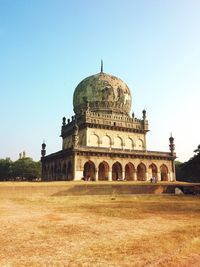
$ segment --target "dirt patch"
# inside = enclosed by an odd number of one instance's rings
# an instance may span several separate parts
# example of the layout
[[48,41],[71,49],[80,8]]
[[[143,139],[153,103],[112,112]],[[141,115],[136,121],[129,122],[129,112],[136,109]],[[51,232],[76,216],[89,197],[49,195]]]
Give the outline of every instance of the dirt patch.
[[1,224],[0,233],[1,248],[0,253],[0,266],[5,267],[70,266],[138,266],[200,266],[199,248],[200,244],[200,198],[181,196],[177,197],[165,196],[136,196],[112,196],[49,197],[3,199],[0,204],[0,220]]

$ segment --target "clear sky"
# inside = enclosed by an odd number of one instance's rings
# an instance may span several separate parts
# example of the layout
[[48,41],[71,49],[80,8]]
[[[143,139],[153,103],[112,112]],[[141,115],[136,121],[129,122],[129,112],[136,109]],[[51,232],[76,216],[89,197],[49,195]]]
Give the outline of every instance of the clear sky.
[[143,108],[147,110],[150,131],[147,136],[148,150],[168,151],[170,131],[174,135],[178,160],[186,161],[193,155],[193,151],[200,143],[200,104],[200,0],[55,0],[0,0],[0,128],[0,158],[10,157],[14,160],[18,159],[19,152],[26,150],[27,154],[35,160],[40,160],[41,142],[45,139],[47,146],[47,154],[61,150],[61,143],[60,130],[63,116],[69,117],[73,115],[72,101],[74,89],[82,79],[100,71],[100,59],[104,59],[104,72],[117,76],[127,83],[132,93],[133,103],[132,109],[137,118],[141,118]]

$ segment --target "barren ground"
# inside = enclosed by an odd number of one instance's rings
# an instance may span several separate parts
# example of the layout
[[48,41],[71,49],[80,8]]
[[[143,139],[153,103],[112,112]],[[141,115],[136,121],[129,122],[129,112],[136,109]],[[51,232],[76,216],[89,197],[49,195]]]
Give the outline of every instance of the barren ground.
[[32,267],[53,266],[57,267],[66,266],[138,266],[166,266],[195,267],[200,266],[200,196],[174,196],[152,195],[134,195],[132,196],[84,196],[17,198],[2,198],[0,204],[0,267]]

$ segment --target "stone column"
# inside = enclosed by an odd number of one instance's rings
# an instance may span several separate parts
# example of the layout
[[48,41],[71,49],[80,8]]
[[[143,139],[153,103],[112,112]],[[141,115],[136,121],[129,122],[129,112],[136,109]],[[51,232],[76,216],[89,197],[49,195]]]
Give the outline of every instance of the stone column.
[[76,157],[76,153],[75,152],[73,156],[73,159],[72,163],[73,161],[72,165],[73,163],[72,168],[72,180],[77,180],[77,175],[76,177],[77,173],[76,174],[77,170],[77,162],[75,161],[77,161]]
[[137,173],[135,172],[133,172],[133,180],[136,181],[137,179]]
[[126,179],[125,178],[125,171],[122,171],[122,180]]
[[176,181],[176,175],[175,166],[175,162],[173,159],[172,166],[172,178],[173,176],[172,181]]
[[144,150],[146,151],[147,150],[146,139],[146,132],[144,135]]
[[161,174],[158,170],[157,175],[157,181],[161,181]]
[[175,181],[174,173],[172,172],[169,173],[170,181]]
[[148,181],[149,177],[148,172],[146,172],[145,175],[145,181]]
[[98,181],[98,169],[96,169],[95,172],[95,181]]
[[82,171],[78,170],[80,171],[75,171],[75,179],[73,180],[81,180],[83,176],[83,171]]
[[149,168],[149,173],[150,171],[149,176],[149,178],[153,177],[153,173],[152,168]]
[[112,181],[112,171],[109,171],[108,176],[108,181]]

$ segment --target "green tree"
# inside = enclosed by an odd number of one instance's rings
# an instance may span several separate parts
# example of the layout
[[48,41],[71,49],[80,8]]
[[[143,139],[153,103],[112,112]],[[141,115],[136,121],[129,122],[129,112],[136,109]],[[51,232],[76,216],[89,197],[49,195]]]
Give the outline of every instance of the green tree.
[[179,166],[179,172],[180,176],[178,180],[190,182],[200,182],[200,145],[198,145],[197,149],[194,150],[194,156],[188,161],[184,163]]
[[12,176],[12,169],[13,163],[10,158],[5,158],[7,159],[0,159],[0,181],[3,181],[10,180]]
[[27,157],[28,158],[23,158],[18,160],[14,162],[13,167],[13,176],[17,179],[24,180],[32,181],[36,179],[41,177],[41,164],[42,163],[33,161],[32,159]]
[[177,180],[181,180],[182,176],[182,172],[181,167],[183,163],[179,161],[175,161],[175,166],[176,174],[176,178]]

